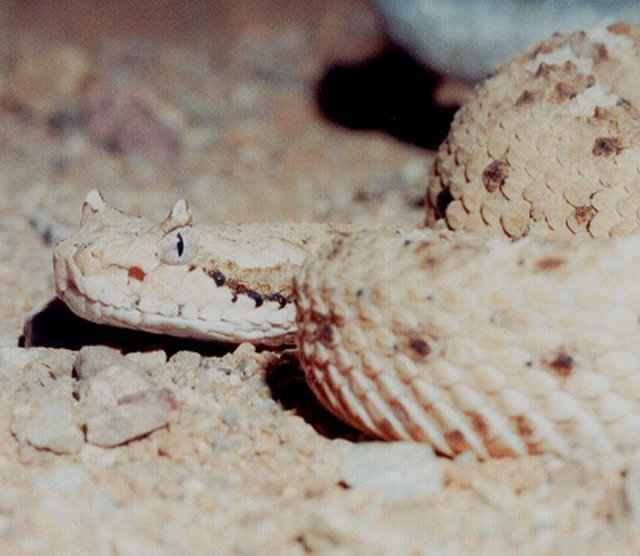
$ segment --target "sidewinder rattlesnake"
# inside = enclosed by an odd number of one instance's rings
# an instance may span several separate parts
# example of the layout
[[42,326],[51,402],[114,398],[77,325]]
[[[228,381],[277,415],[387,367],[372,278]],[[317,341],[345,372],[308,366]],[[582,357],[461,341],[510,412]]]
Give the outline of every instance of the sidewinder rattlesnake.
[[80,232],[56,246],[54,257],[57,293],[76,313],[94,321],[182,336],[273,344],[296,341],[308,382],[323,404],[342,419],[378,438],[426,441],[444,455],[470,450],[482,457],[552,452],[563,456],[631,451],[640,447],[640,276],[636,272],[640,241],[640,117],[635,107],[640,105],[640,28],[620,24],[550,39],[507,62],[458,113],[434,164],[427,195],[427,229],[402,231],[344,229],[330,225],[193,226],[186,202],[179,201],[160,225],[109,208],[95,190],[86,197]]

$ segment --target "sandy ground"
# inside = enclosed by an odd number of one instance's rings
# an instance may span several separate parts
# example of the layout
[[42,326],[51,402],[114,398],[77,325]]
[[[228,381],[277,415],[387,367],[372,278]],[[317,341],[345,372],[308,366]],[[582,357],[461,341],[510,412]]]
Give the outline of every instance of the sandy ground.
[[[0,548],[9,554],[636,554],[640,548],[640,467],[635,459],[576,463],[545,457],[478,462],[467,454],[453,460],[435,456],[428,447],[373,443],[336,421],[319,406],[304,383],[292,352],[255,350],[252,346],[213,346],[108,329],[79,321],[53,302],[51,247],[77,227],[82,199],[91,188],[99,188],[111,205],[160,220],[180,196],[189,200],[197,221],[329,220],[416,225],[422,221],[421,199],[434,148],[442,138],[453,110],[432,101],[459,92],[456,85],[434,91],[435,78],[390,47],[365,1],[301,0],[218,2],[77,2],[0,2],[0,477]],[[84,348],[109,344],[128,353]]]

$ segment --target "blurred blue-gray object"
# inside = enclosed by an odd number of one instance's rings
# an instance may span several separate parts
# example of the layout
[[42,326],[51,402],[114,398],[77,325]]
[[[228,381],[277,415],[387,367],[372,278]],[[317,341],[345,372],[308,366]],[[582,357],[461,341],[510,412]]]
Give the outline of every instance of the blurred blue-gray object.
[[392,39],[425,65],[442,73],[473,81],[485,78],[502,62],[524,48],[548,38],[555,32],[566,33],[602,24],[606,25],[620,21],[640,23],[640,2],[636,0],[409,0],[370,0],[383,20]]

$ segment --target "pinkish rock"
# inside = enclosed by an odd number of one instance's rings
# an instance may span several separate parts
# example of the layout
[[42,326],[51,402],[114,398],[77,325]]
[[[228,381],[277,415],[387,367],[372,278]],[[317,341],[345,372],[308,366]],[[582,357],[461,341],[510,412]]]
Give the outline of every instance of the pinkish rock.
[[38,117],[47,118],[52,118],[59,112],[67,109],[77,102],[77,96],[89,77],[90,62],[82,50],[70,45],[58,45],[45,50],[28,54],[19,61],[14,72],[10,75],[8,88],[9,96],[29,113]]
[[169,418],[169,408],[164,404],[145,402],[136,402],[121,405],[101,411],[87,420],[86,425],[88,442],[103,447],[113,447],[143,436],[166,425]]
[[160,159],[177,154],[180,149],[180,138],[175,123],[180,121],[180,116],[177,111],[159,100],[148,91],[140,87],[110,85],[102,83],[93,86],[87,90],[82,103],[82,116],[88,134],[107,149],[115,153],[126,154],[145,154]]

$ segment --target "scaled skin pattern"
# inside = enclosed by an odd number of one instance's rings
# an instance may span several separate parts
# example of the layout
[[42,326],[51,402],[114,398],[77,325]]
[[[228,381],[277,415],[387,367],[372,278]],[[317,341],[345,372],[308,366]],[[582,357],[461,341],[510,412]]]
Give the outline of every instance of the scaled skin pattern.
[[371,0],[385,24],[393,40],[426,66],[444,74],[470,81],[484,80],[497,66],[519,51],[544,39],[557,32],[566,33],[593,26],[610,24],[619,21],[640,23],[640,2],[624,0],[532,0]]

